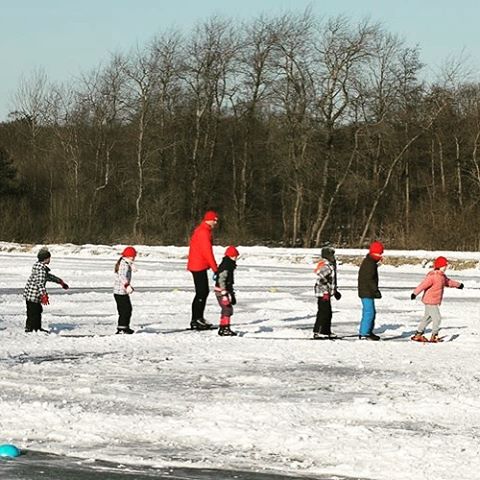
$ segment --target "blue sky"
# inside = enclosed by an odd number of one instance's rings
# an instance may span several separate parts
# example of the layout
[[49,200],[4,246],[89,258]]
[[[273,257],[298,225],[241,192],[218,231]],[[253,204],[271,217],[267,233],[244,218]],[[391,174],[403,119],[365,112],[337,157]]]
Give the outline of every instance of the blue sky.
[[94,67],[107,58],[111,52],[128,50],[137,44],[142,44],[158,33],[173,26],[188,30],[195,23],[216,14],[240,19],[247,19],[263,13],[274,15],[291,11],[298,12],[310,6],[315,14],[329,17],[343,14],[355,21],[367,17],[382,23],[389,32],[398,34],[411,46],[420,45],[422,61],[428,65],[428,71],[435,72],[450,56],[457,56],[464,52],[474,73],[473,80],[480,80],[480,36],[478,25],[480,14],[480,2],[476,0],[332,0],[241,0],[237,1],[223,0],[20,0],[12,1],[0,0],[0,60],[1,64],[0,99],[0,121],[5,120],[7,114],[13,107],[12,98],[22,77],[29,77],[35,69],[43,69],[52,81],[66,81]]

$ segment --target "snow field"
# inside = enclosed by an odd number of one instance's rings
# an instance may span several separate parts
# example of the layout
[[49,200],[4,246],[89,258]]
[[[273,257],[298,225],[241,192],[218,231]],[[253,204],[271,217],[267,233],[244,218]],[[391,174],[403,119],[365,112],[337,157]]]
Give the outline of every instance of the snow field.
[[[377,333],[392,340],[380,342],[360,342],[353,337],[333,342],[310,340],[316,308],[312,262],[318,252],[251,247],[240,260],[236,275],[238,304],[231,325],[241,336],[223,339],[214,332],[187,332],[193,288],[184,261],[186,248],[141,247],[133,284],[139,289],[132,295],[134,336],[114,336],[116,321],[115,303],[109,290],[119,247],[77,246],[52,246],[52,273],[65,279],[72,288],[66,293],[53,284],[48,288],[52,304],[44,309],[44,325],[57,333],[49,335],[24,333],[24,303],[20,293],[2,293],[1,289],[23,288],[35,258],[34,253],[19,253],[17,249],[1,255],[4,274],[0,281],[0,439],[21,447],[83,457],[162,466],[169,465],[263,469],[288,473],[345,475],[376,479],[475,479],[480,468],[478,435],[480,430],[478,301],[480,274],[475,270],[446,273],[465,283],[465,291],[447,289],[442,309],[442,333],[454,341],[436,345],[417,344],[408,340],[423,312],[421,301],[409,301],[410,290],[419,283],[427,271],[419,265],[379,268],[383,299],[377,302]],[[356,335],[361,306],[355,291],[357,267],[340,264],[339,282],[343,297],[334,306],[333,330],[341,334]],[[207,318],[213,321],[219,317],[218,307],[212,294],[208,299]]]

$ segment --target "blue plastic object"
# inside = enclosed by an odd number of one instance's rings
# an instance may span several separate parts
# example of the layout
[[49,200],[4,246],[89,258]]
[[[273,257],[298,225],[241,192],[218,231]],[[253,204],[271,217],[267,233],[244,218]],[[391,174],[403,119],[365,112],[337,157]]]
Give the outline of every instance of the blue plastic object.
[[21,453],[21,452],[16,446],[9,444],[2,444],[4,445],[0,445],[0,457],[18,457]]

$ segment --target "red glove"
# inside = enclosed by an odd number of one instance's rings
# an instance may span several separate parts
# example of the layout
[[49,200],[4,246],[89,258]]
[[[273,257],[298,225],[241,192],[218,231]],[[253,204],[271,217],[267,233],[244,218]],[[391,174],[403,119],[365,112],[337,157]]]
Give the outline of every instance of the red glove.
[[44,305],[49,305],[49,299],[48,294],[43,294],[41,297],[41,304]]
[[329,301],[330,299],[330,294],[328,293],[324,293],[322,297],[321,298],[322,301]]
[[60,282],[60,284],[62,287],[62,288],[66,290],[69,289],[68,283],[67,285],[62,279]]

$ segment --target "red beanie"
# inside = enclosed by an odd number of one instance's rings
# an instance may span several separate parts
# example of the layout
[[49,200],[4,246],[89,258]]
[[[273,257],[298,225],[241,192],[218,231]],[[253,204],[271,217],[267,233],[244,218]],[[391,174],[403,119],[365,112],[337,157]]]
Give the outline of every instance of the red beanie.
[[382,243],[378,241],[375,241],[370,244],[369,251],[370,255],[377,258],[380,258],[384,252],[384,247]]
[[448,265],[448,261],[445,257],[441,256],[440,256],[436,258],[434,262],[434,268],[437,269],[444,267]]
[[203,218],[203,221],[211,221],[218,220],[218,215],[215,211],[211,210],[210,210],[206,212]]
[[225,256],[232,257],[238,257],[239,255],[239,253],[236,247],[232,246],[228,246],[225,252]]
[[137,252],[135,248],[131,246],[127,246],[123,251],[121,255],[124,257],[131,257],[135,258],[137,254]]

